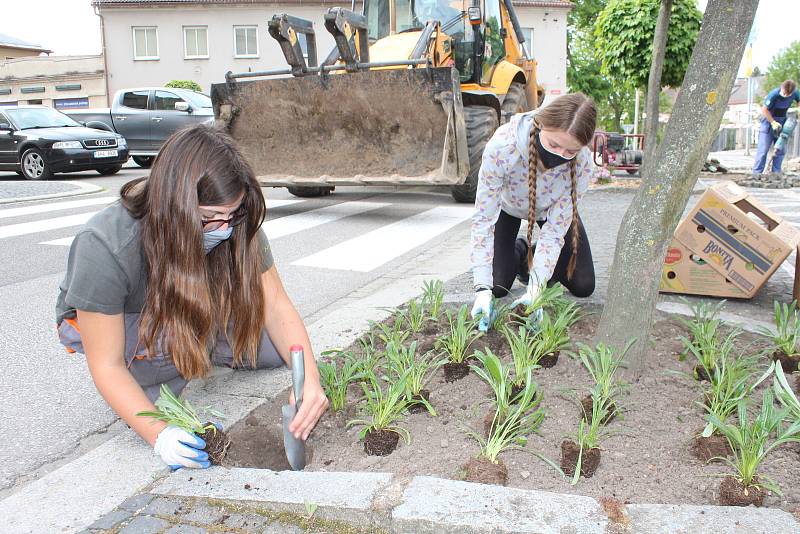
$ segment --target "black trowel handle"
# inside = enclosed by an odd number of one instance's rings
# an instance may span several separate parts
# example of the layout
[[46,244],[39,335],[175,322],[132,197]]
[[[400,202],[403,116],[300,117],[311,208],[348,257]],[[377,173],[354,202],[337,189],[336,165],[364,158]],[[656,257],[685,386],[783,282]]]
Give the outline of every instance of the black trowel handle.
[[304,383],[304,351],[302,346],[298,345],[294,345],[290,347],[293,391],[294,393],[296,410],[299,411],[301,406]]

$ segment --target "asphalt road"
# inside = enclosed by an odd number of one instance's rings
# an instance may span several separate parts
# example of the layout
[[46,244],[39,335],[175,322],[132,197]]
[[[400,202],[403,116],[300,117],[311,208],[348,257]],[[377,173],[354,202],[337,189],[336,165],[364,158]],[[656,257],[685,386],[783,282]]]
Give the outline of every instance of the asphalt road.
[[[54,303],[65,268],[69,241],[86,218],[116,197],[122,184],[147,172],[136,167],[123,169],[117,176],[103,178],[91,172],[58,176],[63,179],[94,183],[106,189],[103,193],[41,202],[4,205],[0,211],[0,325],[0,350],[4,356],[0,361],[0,401],[8,413],[0,421],[0,494],[4,493],[24,475],[74,453],[77,445],[87,438],[96,442],[116,418],[95,390],[82,355],[67,355],[57,340],[54,327]],[[303,317],[308,317],[369,282],[386,275],[393,267],[425,251],[435,255],[437,245],[448,239],[462,239],[466,247],[471,207],[454,203],[446,189],[426,188],[337,188],[334,195],[319,199],[296,199],[284,189],[264,188],[268,203],[266,230],[285,286]],[[17,179],[16,175],[0,172],[0,181]],[[92,205],[74,206],[75,201]]]

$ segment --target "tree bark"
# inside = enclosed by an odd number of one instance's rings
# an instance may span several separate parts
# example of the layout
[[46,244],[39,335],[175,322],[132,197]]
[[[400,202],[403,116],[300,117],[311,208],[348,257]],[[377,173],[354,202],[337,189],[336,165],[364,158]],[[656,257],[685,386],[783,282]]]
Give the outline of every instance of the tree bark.
[[[654,35],[651,64],[648,81],[646,103],[645,109],[647,114],[644,131],[645,137],[645,152],[643,162],[645,166],[655,155],[658,142],[657,137],[659,124],[658,120],[659,112],[659,98],[661,91],[661,80],[666,48],[667,39],[673,0],[661,0],[659,12]],[[643,173],[647,170],[642,168]]]
[[759,0],[709,0],[700,33],[693,51],[691,60],[663,139],[621,224],[611,271],[607,299],[598,329],[597,340],[619,350],[633,337],[638,338],[627,356],[628,364],[625,377],[632,381],[638,380],[650,342],[650,336],[665,252],[717,132],[731,92]]

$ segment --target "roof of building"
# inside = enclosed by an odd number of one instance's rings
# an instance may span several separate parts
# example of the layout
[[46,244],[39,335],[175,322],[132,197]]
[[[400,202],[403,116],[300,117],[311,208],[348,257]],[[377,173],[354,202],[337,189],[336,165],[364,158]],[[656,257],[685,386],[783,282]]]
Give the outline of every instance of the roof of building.
[[[747,103],[747,82],[748,78],[737,78],[728,101],[728,105],[739,105]],[[753,76],[753,101],[755,105],[760,105],[760,100],[759,96],[762,92],[765,76]]]
[[50,53],[51,51],[44,48],[40,45],[24,41],[20,39],[4,34],[0,33],[0,46],[10,48],[29,50],[36,50],[41,52]]
[[[172,6],[184,4],[189,5],[263,4],[300,3],[316,4],[325,3],[348,4],[340,0],[92,0],[92,5],[108,7],[147,6],[160,5],[167,5]],[[528,7],[541,7],[564,8],[570,9],[575,6],[571,0],[552,0],[548,1],[536,0],[513,0],[514,5]]]

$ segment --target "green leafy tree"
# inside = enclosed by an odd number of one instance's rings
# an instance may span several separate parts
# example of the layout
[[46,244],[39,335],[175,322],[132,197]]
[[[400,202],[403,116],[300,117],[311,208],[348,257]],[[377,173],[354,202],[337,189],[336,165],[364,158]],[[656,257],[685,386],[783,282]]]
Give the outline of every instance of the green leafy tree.
[[786,48],[780,51],[772,60],[766,72],[766,76],[764,86],[765,91],[769,91],[777,87],[785,80],[790,79],[800,83],[800,39],[792,43]]
[[[621,77],[629,81],[635,88],[646,88],[649,76],[654,33],[660,4],[658,0],[610,0],[597,17],[594,29],[596,39],[597,55],[601,62],[601,72],[609,76]],[[666,51],[660,86],[678,87],[682,83],[700,27],[703,14],[697,9],[696,0],[674,0],[667,37]]]
[[197,92],[202,92],[202,87],[196,82],[189,80],[173,80],[164,85],[165,87],[172,88],[186,89],[191,90]]

